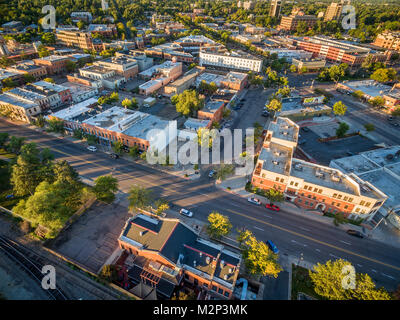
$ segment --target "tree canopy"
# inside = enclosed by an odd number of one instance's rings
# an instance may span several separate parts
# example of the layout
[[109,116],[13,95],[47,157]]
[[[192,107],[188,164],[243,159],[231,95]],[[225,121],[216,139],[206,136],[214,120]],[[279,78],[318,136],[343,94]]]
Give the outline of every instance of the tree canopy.
[[208,221],[209,223],[207,227],[207,232],[209,236],[213,238],[218,239],[229,234],[232,227],[232,225],[230,222],[228,217],[221,214],[215,211],[213,211],[208,217]]

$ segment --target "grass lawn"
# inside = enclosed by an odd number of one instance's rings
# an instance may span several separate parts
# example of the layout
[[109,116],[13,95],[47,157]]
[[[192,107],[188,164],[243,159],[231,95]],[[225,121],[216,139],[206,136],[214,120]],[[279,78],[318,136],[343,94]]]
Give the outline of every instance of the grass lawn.
[[298,293],[301,292],[306,294],[319,300],[320,300],[324,299],[316,293],[315,293],[311,279],[309,276],[309,272],[308,269],[292,264],[292,280],[291,299],[293,300],[297,300]]

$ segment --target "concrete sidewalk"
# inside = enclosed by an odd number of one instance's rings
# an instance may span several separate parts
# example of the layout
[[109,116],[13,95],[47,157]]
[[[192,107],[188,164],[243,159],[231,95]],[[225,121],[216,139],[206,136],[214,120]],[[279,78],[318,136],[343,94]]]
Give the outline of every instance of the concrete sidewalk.
[[[303,209],[288,201],[285,201],[279,204],[280,208],[289,213],[299,215],[307,219],[309,219],[332,226],[345,231],[349,229],[357,230],[365,235],[369,238],[386,244],[400,248],[400,231],[393,229],[390,224],[386,225],[382,223],[376,228],[372,230],[369,230],[360,226],[349,224],[340,224],[339,226],[335,226],[331,217],[323,216],[321,212],[317,211]],[[245,186],[248,180],[247,176],[231,176],[215,186],[225,191],[245,198],[254,197],[258,199],[263,203],[269,203],[269,199],[246,191]]]

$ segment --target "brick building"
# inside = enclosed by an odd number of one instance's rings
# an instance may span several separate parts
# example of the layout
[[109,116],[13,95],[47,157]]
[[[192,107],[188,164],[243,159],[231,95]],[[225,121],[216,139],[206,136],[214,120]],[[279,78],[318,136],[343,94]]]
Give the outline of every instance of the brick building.
[[221,101],[215,101],[209,100],[205,105],[203,109],[199,110],[198,109],[197,117],[200,119],[208,119],[212,121],[213,122],[217,122],[218,124],[221,120],[223,116],[223,112],[225,104],[225,102]]
[[45,67],[48,75],[61,74],[65,72],[66,70],[66,63],[71,59],[65,56],[63,56],[51,55],[46,57],[35,59],[33,60],[35,65]]
[[390,32],[389,31],[382,33],[377,35],[377,36],[373,44],[374,45],[379,47],[397,51],[400,51],[400,32]]
[[358,219],[371,219],[387,199],[385,194],[368,182],[364,181],[353,173],[345,174],[339,170],[293,158],[293,152],[297,145],[299,132],[299,126],[287,118],[279,117],[270,122],[252,177],[252,185],[263,190],[275,189],[284,193],[285,198],[302,208],[335,214],[341,211],[347,218]]
[[187,285],[194,289],[200,299],[206,299],[212,297],[216,299],[232,299],[235,286],[239,272],[242,257],[220,245],[198,237],[198,232],[178,219],[155,218],[142,214],[138,214],[128,220],[123,229],[118,240],[120,248],[129,253],[131,257],[128,267],[128,274],[131,281],[135,284],[142,283],[147,286],[155,288],[157,295],[165,299],[170,299],[176,287]]
[[296,31],[299,24],[301,23],[305,23],[308,29],[310,29],[315,25],[317,21],[317,17],[312,15],[306,15],[301,11],[296,11],[298,12],[294,12],[289,16],[282,16],[280,24],[277,29],[280,30],[292,31]]

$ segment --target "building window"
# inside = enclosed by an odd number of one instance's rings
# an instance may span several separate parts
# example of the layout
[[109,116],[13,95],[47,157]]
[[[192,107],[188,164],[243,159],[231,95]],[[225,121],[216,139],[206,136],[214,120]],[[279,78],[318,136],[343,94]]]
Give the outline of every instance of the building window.
[[336,192],[335,195],[334,193],[332,197],[334,198],[338,197],[337,196]]
[[364,205],[367,207],[369,207],[371,204],[372,203],[368,202]]
[[290,185],[293,186],[293,181],[292,182],[291,180]]
[[198,279],[195,278],[194,280],[194,284],[197,285],[198,285]]
[[281,181],[279,182],[284,183],[284,179],[283,178],[279,180]]
[[218,289],[218,293],[222,295],[224,291],[222,290],[224,289],[220,288]]
[[189,279],[189,275],[187,274],[186,273],[184,277],[186,277],[184,278],[188,280]]
[[212,290],[216,292],[217,292],[217,287],[216,286],[212,286]]
[[224,292],[224,296],[229,297],[229,293],[230,292],[226,291]]
[[279,177],[276,177],[276,182],[279,182]]
[[298,185],[297,181],[295,184],[296,188]]
[[362,207],[365,203],[365,201],[363,199],[360,203],[361,206],[362,204]]

